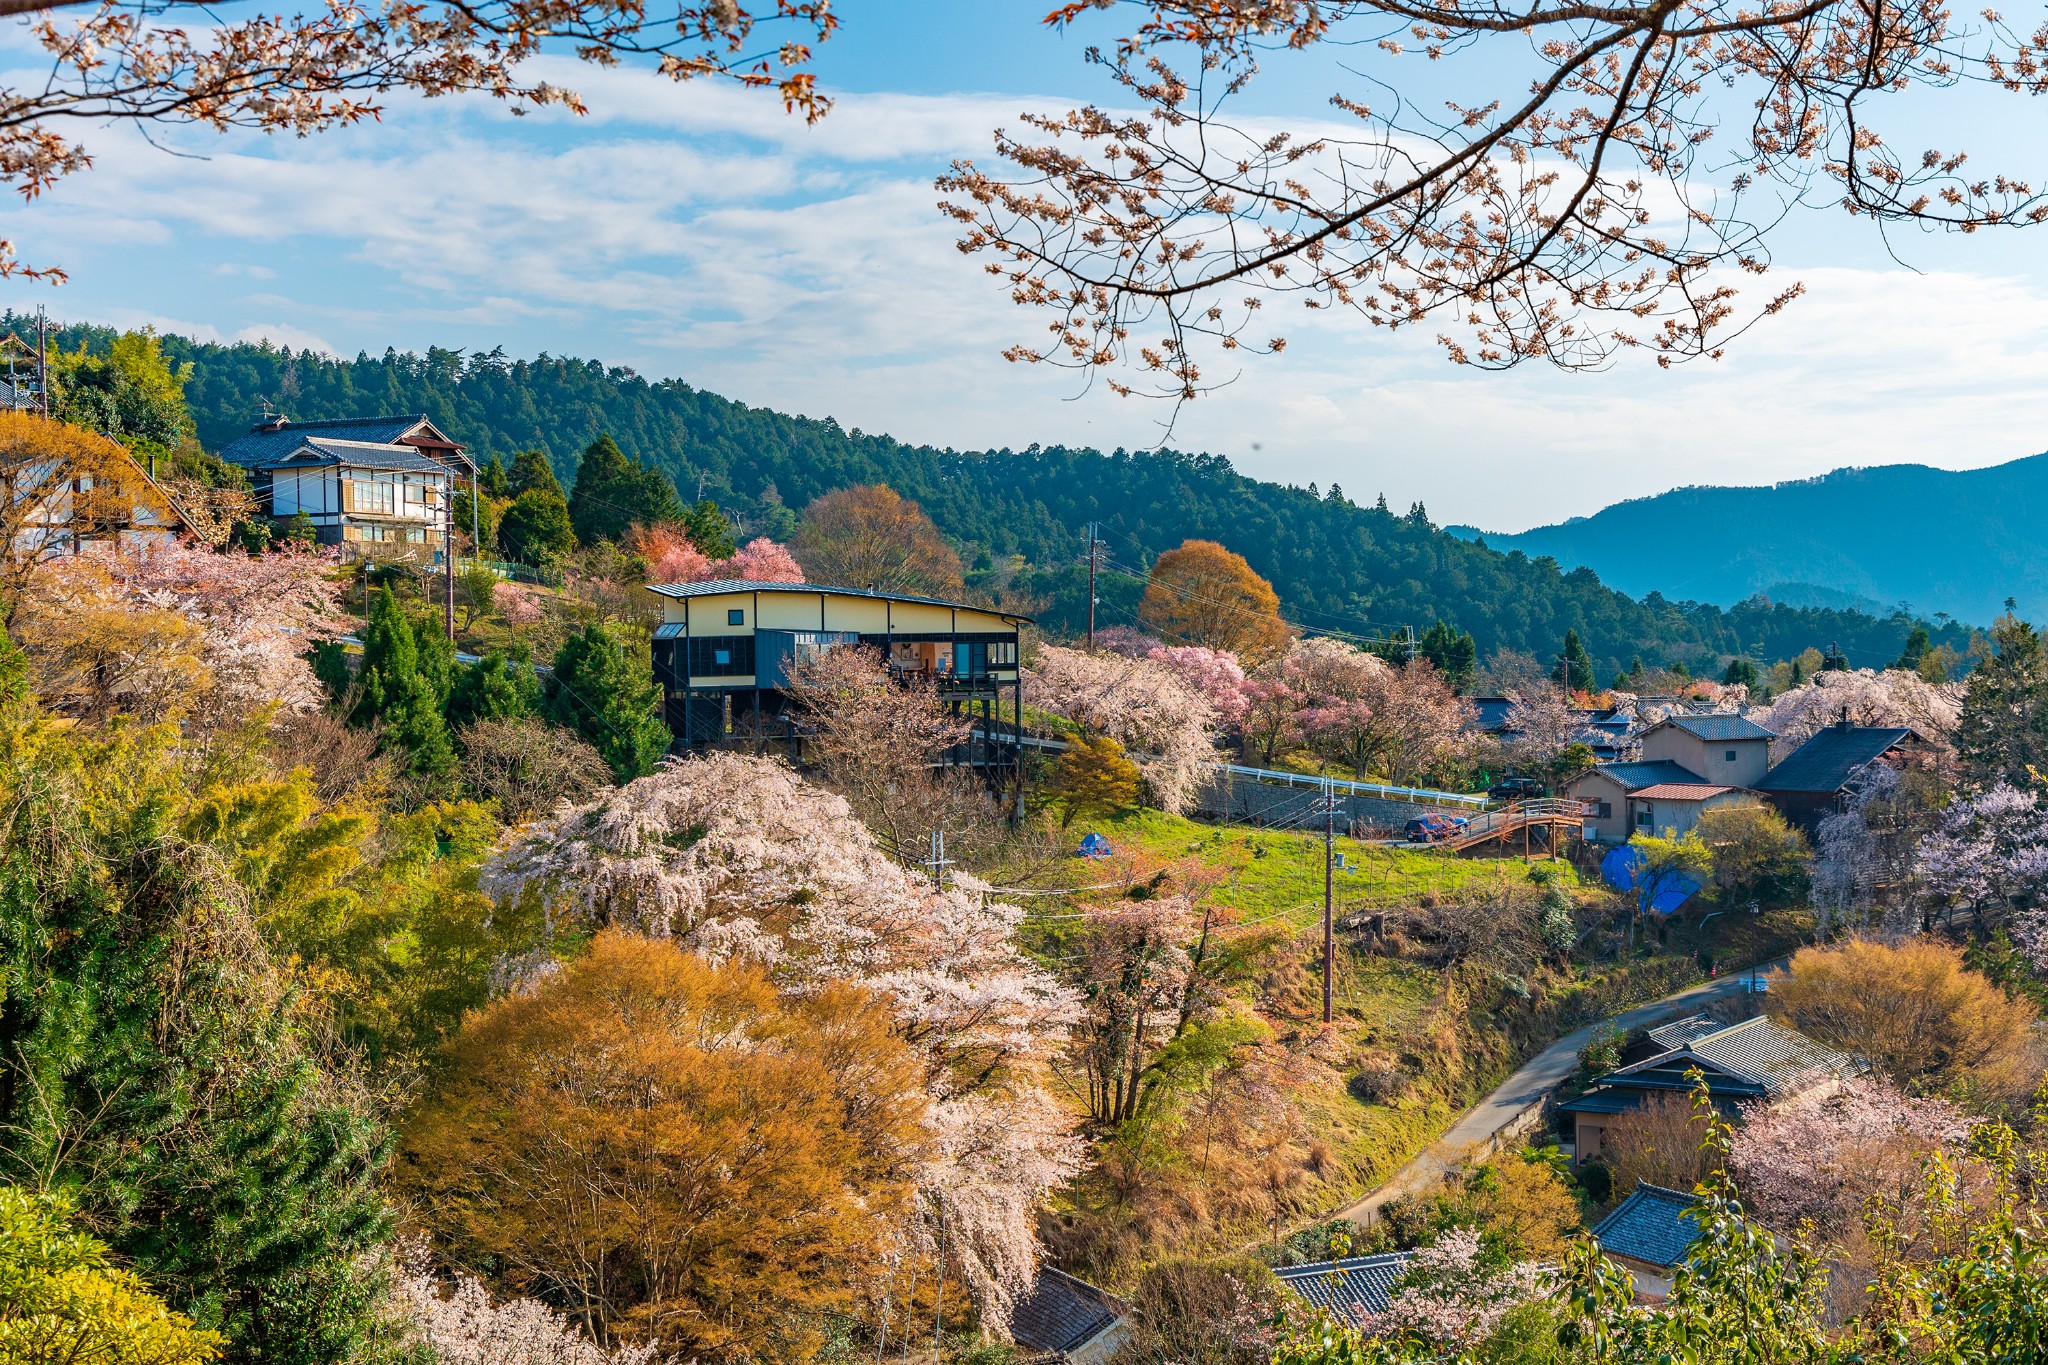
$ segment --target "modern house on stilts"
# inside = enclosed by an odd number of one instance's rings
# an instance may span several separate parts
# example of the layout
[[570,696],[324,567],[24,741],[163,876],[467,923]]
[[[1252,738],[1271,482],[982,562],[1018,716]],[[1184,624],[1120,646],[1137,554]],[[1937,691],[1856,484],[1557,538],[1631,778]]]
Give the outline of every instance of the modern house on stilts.
[[662,599],[663,620],[653,634],[654,677],[664,688],[666,721],[680,746],[699,747],[735,734],[796,738],[786,717],[790,664],[838,648],[861,645],[874,649],[897,679],[931,683],[943,700],[978,720],[976,735],[953,760],[976,768],[1007,769],[1018,763],[1019,745],[1000,741],[1017,735],[1021,724],[1021,681],[1018,667],[1019,629],[1029,618],[945,600],[815,584],[723,580],[649,586]]

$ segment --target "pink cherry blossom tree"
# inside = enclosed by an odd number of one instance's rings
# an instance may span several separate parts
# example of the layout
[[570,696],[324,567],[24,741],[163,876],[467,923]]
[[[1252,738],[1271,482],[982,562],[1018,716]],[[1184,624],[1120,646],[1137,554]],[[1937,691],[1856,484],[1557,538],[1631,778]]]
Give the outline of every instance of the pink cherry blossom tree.
[[1773,755],[1790,752],[1824,727],[1847,716],[1853,723],[1870,726],[1914,728],[1932,742],[1950,743],[1960,718],[1961,684],[1930,684],[1916,673],[1898,670],[1862,671],[1821,671],[1805,684],[1782,693],[1754,718],[1777,735]]
[[1154,645],[1141,656],[1164,665],[1210,702],[1217,724],[1228,727],[1239,723],[1244,717],[1247,703],[1244,694],[1246,674],[1236,655],[1226,650],[1217,650],[1199,646],[1174,646]]
[[802,583],[806,578],[788,548],[766,537],[758,537],[739,547],[730,558],[714,559],[701,552],[682,527],[666,524],[649,527],[634,526],[628,536],[628,548],[647,562],[648,581],[658,583],[699,582],[732,579],[767,582]]
[[[1030,1281],[1033,1213],[1041,1199],[1078,1169],[1080,1146],[1042,1083],[1078,1012],[1077,998],[1023,954],[1014,937],[1022,912],[964,876],[942,889],[890,859],[840,796],[803,781],[781,762],[729,753],[679,761],[529,829],[485,864],[482,880],[487,892],[506,901],[532,898],[550,925],[613,926],[669,937],[718,961],[738,954],[764,963],[784,990],[802,991],[829,979],[857,981],[890,1000],[899,1032],[926,1056],[933,1148],[921,1158],[921,1187],[934,1219],[944,1213],[946,1263],[979,1296],[983,1313],[999,1324]],[[906,1247],[938,1246],[934,1229],[905,1229]]]
[[1779,1231],[1790,1231],[1808,1219],[1826,1236],[1838,1234],[1857,1218],[1866,1198],[1881,1193],[1901,1194],[1918,1177],[1922,1158],[1940,1148],[1955,1148],[1968,1137],[1972,1124],[1968,1116],[1944,1098],[1909,1096],[1881,1078],[1865,1077],[1849,1081],[1834,1095],[1801,1103],[1746,1106],[1743,1124],[1735,1131],[1730,1161],[1739,1186],[1758,1220]]
[[600,1347],[557,1310],[530,1297],[494,1302],[484,1284],[475,1276],[459,1275],[446,1284],[434,1274],[424,1239],[400,1243],[398,1273],[391,1286],[390,1310],[397,1327],[411,1342],[427,1348],[438,1365],[657,1365],[659,1357],[653,1346],[622,1345],[611,1349]]
[[1089,731],[1116,739],[1139,768],[1157,806],[1176,815],[1191,808],[1207,767],[1214,762],[1215,711],[1211,701],[1165,664],[1149,658],[1134,658],[1045,646],[1023,676],[1026,702],[1068,719]]
[[806,581],[803,571],[787,547],[766,537],[756,537],[738,548],[730,560],[714,561],[715,577],[761,582],[802,583]]
[[1543,1290],[1545,1275],[1535,1264],[1506,1262],[1484,1250],[1478,1230],[1463,1227],[1446,1230],[1434,1245],[1416,1251],[1384,1312],[1364,1314],[1359,1325],[1367,1334],[1385,1336],[1416,1332],[1441,1346],[1454,1349],[1475,1345],[1493,1334],[1507,1314],[1535,1300]]
[[1981,794],[1955,799],[1942,814],[1939,828],[1919,839],[1918,871],[1925,893],[1944,918],[1960,911],[1983,923],[2010,922],[2014,935],[2040,963],[2048,964],[2048,808],[2042,808],[2037,792],[2019,790],[2001,782]]
[[203,681],[188,700],[230,717],[273,703],[288,711],[316,710],[325,700],[306,657],[318,643],[342,633],[351,622],[340,611],[337,586],[331,579],[338,552],[287,545],[269,553],[218,552],[193,543],[108,545],[102,552],[53,560],[38,568],[31,590],[29,635],[57,637],[87,625],[92,613],[104,613],[107,622],[154,613],[187,623],[200,670],[185,677]]

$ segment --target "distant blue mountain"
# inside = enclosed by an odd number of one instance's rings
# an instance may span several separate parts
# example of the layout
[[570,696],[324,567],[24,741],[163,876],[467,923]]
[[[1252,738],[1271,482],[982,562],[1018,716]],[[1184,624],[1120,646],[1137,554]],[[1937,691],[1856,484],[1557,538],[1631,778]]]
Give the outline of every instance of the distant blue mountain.
[[1903,602],[1924,616],[1939,613],[1981,624],[1996,618],[2009,596],[2035,621],[2048,620],[2048,453],[1982,469],[1952,472],[1915,464],[1843,469],[1820,477],[1762,487],[1688,487],[1611,506],[1591,516],[1515,534],[1483,534],[1467,526],[1446,529],[1494,548],[1553,558],[1566,570],[1585,565],[1612,587],[1639,596],[1647,592],[1730,605],[1760,593],[1789,605],[1881,611]]

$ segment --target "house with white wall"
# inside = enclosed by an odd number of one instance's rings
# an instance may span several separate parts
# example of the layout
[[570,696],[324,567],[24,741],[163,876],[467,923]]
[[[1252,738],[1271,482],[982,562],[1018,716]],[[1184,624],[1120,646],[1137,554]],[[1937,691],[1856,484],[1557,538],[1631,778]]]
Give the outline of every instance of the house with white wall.
[[437,558],[445,547],[453,491],[459,478],[474,480],[475,468],[462,447],[437,429],[423,414],[298,422],[272,417],[223,448],[221,455],[248,470],[259,506],[275,523],[287,522],[303,511],[311,519],[319,542],[370,555]]

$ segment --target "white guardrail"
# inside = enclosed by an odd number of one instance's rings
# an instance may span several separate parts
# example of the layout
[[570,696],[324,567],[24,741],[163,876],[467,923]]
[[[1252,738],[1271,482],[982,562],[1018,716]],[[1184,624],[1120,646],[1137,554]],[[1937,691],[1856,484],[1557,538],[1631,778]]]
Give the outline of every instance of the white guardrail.
[[[1486,808],[1489,800],[1486,796],[1366,782],[1231,764],[1214,764],[1212,768],[1225,774],[1270,784],[1317,789],[1327,787],[1339,794],[1375,797],[1384,799],[1452,806],[1477,810]],[[1021,737],[1025,747],[1057,752],[1066,750],[1070,745],[1065,741],[1026,735]],[[1016,743],[1019,737],[1012,733],[998,730],[991,736],[999,743]]]

